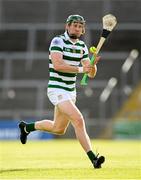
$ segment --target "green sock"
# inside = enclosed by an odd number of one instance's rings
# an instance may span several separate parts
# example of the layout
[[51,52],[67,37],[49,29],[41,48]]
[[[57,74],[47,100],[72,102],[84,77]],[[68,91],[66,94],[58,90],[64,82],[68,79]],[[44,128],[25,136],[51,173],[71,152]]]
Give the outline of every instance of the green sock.
[[87,154],[92,163],[93,163],[94,159],[96,158],[95,154],[91,151],[88,151]]
[[27,132],[31,132],[36,130],[35,127],[35,123],[30,123],[26,125],[26,128]]

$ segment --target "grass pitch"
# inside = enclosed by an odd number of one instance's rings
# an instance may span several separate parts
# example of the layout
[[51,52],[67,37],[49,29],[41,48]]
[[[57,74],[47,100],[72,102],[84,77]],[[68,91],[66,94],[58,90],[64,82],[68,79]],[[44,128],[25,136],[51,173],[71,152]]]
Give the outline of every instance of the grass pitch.
[[13,179],[17,180],[28,179],[40,180],[38,179],[61,180],[79,180],[77,179],[86,180],[92,180],[109,179],[114,180],[125,179],[141,179],[141,145],[140,141],[124,141],[96,140],[92,142],[94,149],[98,149],[98,152],[106,157],[106,161],[103,165],[103,169],[93,169],[93,168],[90,162],[79,144],[76,140],[53,140],[49,141],[28,141],[27,145],[23,145],[18,141],[0,141],[0,179]]

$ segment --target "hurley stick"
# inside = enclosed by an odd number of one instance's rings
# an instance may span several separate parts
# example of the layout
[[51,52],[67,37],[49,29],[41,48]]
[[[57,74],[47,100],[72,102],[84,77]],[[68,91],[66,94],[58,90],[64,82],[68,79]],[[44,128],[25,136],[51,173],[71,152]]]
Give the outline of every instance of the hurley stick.
[[[98,43],[97,47],[95,48],[96,47],[91,47],[90,49],[91,53],[93,53],[91,60],[91,65],[94,65],[95,60],[97,55],[102,47],[106,39],[112,30],[113,30],[117,23],[117,20],[115,16],[111,14],[107,14],[109,15],[105,15],[102,20],[103,22],[103,29],[102,34]],[[88,75],[86,72],[83,76],[82,80],[81,81],[81,85],[87,85],[88,81]]]

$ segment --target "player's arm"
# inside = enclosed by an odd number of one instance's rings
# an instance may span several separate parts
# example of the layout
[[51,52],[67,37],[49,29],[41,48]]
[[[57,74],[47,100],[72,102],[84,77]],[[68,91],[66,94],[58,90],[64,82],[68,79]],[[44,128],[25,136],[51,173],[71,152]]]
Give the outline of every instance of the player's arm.
[[75,66],[70,65],[66,63],[65,62],[63,59],[63,54],[59,52],[51,52],[51,59],[55,70],[61,72],[76,73],[80,72],[79,71],[79,68]]
[[55,70],[58,71],[62,72],[75,73],[89,73],[91,70],[91,66],[90,64],[86,64],[86,65],[81,67],[70,65],[66,63],[65,62],[63,59],[63,54],[59,52],[51,52],[51,59]]
[[90,71],[90,67],[86,67],[88,66],[84,67],[86,68],[74,66],[66,63],[63,59],[63,40],[61,38],[57,37],[55,37],[52,41],[49,49],[50,51],[50,58],[52,62],[53,66],[56,71],[64,72],[73,73],[88,73]]

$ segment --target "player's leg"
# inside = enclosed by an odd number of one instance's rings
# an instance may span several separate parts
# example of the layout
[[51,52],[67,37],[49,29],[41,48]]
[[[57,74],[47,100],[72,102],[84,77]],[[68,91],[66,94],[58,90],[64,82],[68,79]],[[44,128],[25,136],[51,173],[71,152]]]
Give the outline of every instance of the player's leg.
[[28,134],[33,131],[37,130],[46,131],[51,133],[60,135],[64,134],[68,126],[70,121],[67,118],[64,113],[63,113],[59,110],[57,106],[55,106],[54,114],[54,118],[53,122],[52,120],[47,120],[47,119],[45,120],[37,121],[33,123],[27,123],[23,121],[20,122],[19,127],[21,132],[20,133],[20,139],[22,144],[25,144],[26,143]]
[[35,129],[38,130],[46,131],[51,133],[61,135],[65,133],[70,121],[69,120],[64,113],[61,112],[57,106],[55,106],[54,115],[54,119],[53,121],[49,120],[43,120],[35,122]]
[[83,117],[81,113],[73,102],[74,101],[67,101],[63,102],[59,104],[58,103],[58,107],[62,113],[64,113],[68,118],[69,119],[70,119],[72,124],[74,127],[76,135],[82,146],[86,152],[90,150],[91,149],[92,149],[89,137],[88,136],[86,131],[85,124]]
[[[29,124],[22,121],[19,125],[20,131],[20,139],[23,145],[24,144],[26,143],[28,134],[33,131],[38,130],[46,131],[51,133],[60,134],[64,134],[69,123],[69,120],[65,117],[64,113],[60,112],[60,111],[56,105],[62,101],[64,101],[70,98],[63,90],[63,92],[59,90],[51,90],[53,91],[48,91],[47,94],[49,98],[49,99],[55,107],[54,114],[54,119],[53,121],[49,120],[44,120],[38,121],[34,123],[29,123]],[[61,98],[57,98],[61,96],[63,98],[59,99]]]
[[102,163],[104,162],[105,158],[102,156],[99,157],[99,158],[93,153],[91,144],[90,139],[87,133],[85,125],[84,119],[81,113],[74,103],[72,102],[74,101],[66,101],[59,104],[58,105],[59,108],[61,112],[62,112],[70,119],[73,126],[74,127],[76,136],[83,148],[87,154],[88,156],[95,168],[100,168]]

